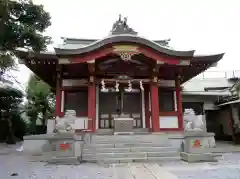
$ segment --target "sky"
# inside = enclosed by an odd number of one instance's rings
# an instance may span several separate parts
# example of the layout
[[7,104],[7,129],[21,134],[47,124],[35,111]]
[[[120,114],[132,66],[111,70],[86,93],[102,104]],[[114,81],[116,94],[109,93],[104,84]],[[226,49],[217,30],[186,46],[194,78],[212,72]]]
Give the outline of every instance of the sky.
[[[240,61],[238,52],[240,51],[239,40],[240,42],[240,0],[146,0],[65,0],[33,0],[34,3],[44,5],[45,10],[50,13],[52,25],[46,30],[45,34],[52,37],[54,43],[48,49],[52,51],[54,46],[61,43],[61,37],[100,39],[107,36],[112,27],[113,23],[117,20],[119,13],[128,18],[128,25],[140,34],[139,35],[152,40],[159,40],[171,38],[170,46],[177,50],[196,50],[196,54],[207,54],[226,53],[224,57],[219,63],[217,67],[209,70],[214,71],[223,71],[240,70]],[[20,64],[19,72],[16,73],[17,78],[23,85],[27,82],[30,72],[26,67]]]

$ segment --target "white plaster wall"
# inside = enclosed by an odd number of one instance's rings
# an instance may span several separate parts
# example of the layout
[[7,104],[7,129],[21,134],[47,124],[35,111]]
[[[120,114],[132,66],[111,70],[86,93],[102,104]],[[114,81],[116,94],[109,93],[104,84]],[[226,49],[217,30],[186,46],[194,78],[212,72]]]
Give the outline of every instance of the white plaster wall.
[[85,117],[77,117],[76,121],[75,122],[75,129],[88,129],[88,117],[87,116]]
[[158,127],[163,128],[178,128],[178,117],[176,116],[159,116],[159,124],[160,126]]

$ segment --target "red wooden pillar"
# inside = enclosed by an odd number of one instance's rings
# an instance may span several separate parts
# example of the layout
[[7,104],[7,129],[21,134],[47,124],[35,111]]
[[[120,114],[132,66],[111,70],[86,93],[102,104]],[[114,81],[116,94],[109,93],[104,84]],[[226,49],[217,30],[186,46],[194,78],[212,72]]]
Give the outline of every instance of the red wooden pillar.
[[151,97],[151,112],[152,128],[152,132],[158,132],[160,131],[159,114],[159,104],[158,89],[158,85],[155,83],[151,83],[150,87]]
[[150,101],[148,100],[150,100],[149,95],[149,90],[150,92],[149,87],[150,86],[145,86],[144,93],[144,99],[145,105],[144,103],[145,111],[145,120],[146,128],[150,128],[150,114],[149,105]]
[[176,96],[177,104],[178,120],[178,126],[179,130],[183,130],[183,116],[182,101],[182,96],[181,91],[180,80],[178,77],[176,80]]
[[95,126],[96,124],[96,120],[95,122],[96,118],[96,88],[95,83],[92,82],[93,78],[91,75],[90,80],[90,82],[88,86],[88,129],[94,132],[96,128]]

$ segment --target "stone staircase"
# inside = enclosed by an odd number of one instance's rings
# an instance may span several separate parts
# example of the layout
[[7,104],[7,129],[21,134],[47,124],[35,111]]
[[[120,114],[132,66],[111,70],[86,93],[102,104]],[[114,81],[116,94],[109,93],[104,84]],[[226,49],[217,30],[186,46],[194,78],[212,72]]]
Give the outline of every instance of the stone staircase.
[[154,162],[167,161],[180,160],[180,157],[178,149],[171,147],[167,136],[163,134],[146,134],[142,135],[138,134],[139,135],[93,135],[90,143],[84,145],[82,160],[86,162],[117,163],[140,162]]

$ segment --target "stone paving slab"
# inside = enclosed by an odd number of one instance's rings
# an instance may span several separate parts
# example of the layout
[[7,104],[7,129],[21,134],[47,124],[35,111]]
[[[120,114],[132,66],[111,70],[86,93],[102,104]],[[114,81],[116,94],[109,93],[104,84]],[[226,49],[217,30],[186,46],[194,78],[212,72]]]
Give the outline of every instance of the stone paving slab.
[[131,172],[128,166],[127,168],[127,165],[129,164],[122,165],[124,164],[114,164],[112,165],[113,167],[113,174],[114,172],[113,178],[116,179],[135,179],[133,174]]
[[157,178],[153,175],[152,175],[151,171],[149,171],[146,167],[145,168],[143,164],[129,164],[128,166],[130,171],[135,178],[142,179],[155,179]]
[[149,171],[151,171],[152,175],[156,177],[156,178],[171,179],[177,179],[179,178],[175,175],[169,172],[165,169],[156,164],[142,164],[147,168],[148,168]]
[[232,153],[234,154],[227,154],[223,155],[223,159],[222,159],[218,162],[195,163],[190,164],[185,162],[178,162],[180,163],[174,162],[168,163],[164,163],[158,164],[163,167],[162,168],[175,175],[180,179],[232,179],[240,179],[240,154]]
[[189,179],[187,178],[196,179],[233,179],[240,179],[240,168],[218,167],[220,168],[211,169],[207,169],[189,170],[171,170],[171,173],[175,174],[179,179]]

